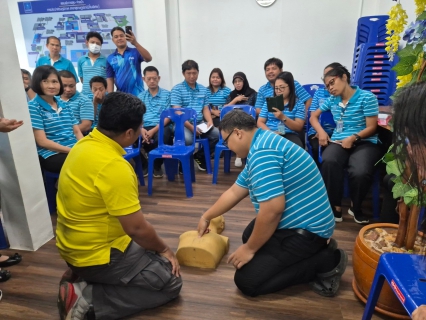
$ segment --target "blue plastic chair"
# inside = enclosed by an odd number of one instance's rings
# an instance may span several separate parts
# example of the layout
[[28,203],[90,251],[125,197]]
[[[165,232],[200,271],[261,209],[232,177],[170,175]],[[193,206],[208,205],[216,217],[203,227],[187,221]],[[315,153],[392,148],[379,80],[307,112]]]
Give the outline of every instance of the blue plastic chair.
[[135,171],[137,175],[141,186],[145,186],[143,170],[142,161],[140,151],[141,141],[141,137],[140,135],[138,139],[138,143],[137,147],[130,146],[123,149],[127,152],[126,153],[123,157],[128,161],[131,159],[134,159],[135,165]]
[[44,178],[46,195],[50,214],[52,214],[56,212],[56,196],[57,190],[55,186],[56,183],[59,178],[59,174],[51,172],[44,170],[43,175],[44,173]]
[[9,248],[9,244],[6,238],[2,224],[1,219],[0,218],[0,249],[5,249]]
[[[214,164],[212,184],[217,184],[218,172],[219,168],[220,154],[224,151],[224,172],[229,174],[230,170],[231,150],[227,147],[223,145],[223,140],[221,134],[219,134],[219,140],[215,147],[215,151]],[[240,109],[249,114],[254,118],[256,118],[256,111],[253,106],[247,105],[234,105],[230,106],[223,107],[221,111],[220,118],[221,119],[229,112],[235,109]]]
[[380,257],[373,282],[370,291],[362,319],[365,320],[370,320],[372,316],[382,288],[385,280],[386,280],[393,291],[409,315],[416,309],[426,301],[426,261],[423,255],[395,253],[383,253]]
[[303,85],[303,88],[311,95],[312,99],[315,93],[318,89],[326,87],[322,84],[305,84],[307,85]]
[[185,144],[184,129],[184,123],[187,121],[192,119],[195,124],[196,122],[197,114],[195,110],[188,108],[171,108],[162,112],[160,118],[159,137],[164,137],[164,122],[165,118],[168,118],[175,123],[175,137],[173,146],[165,145],[163,139],[158,139],[158,147],[148,153],[148,195],[152,196],[154,160],[158,158],[163,158],[168,179],[170,181],[174,181],[174,176],[177,171],[177,160],[181,161],[186,192],[187,197],[193,197],[192,182],[195,182],[195,175],[193,155],[195,149],[196,131],[193,132],[193,141],[191,145],[187,146]]

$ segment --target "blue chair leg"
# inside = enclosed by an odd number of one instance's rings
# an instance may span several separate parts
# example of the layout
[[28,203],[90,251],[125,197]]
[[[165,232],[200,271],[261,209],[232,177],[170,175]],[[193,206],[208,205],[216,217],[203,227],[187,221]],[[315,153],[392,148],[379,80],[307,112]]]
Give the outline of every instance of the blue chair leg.
[[57,191],[55,187],[55,184],[57,179],[50,177],[49,176],[45,174],[45,189],[47,198],[48,206],[50,214],[52,214],[56,212],[56,195]]
[[210,149],[208,140],[207,139],[204,143],[203,141],[204,153],[205,157],[206,167],[207,174],[212,174],[211,164],[210,153]]
[[231,154],[231,151],[229,150],[224,150],[224,172],[226,173],[230,173]]
[[[186,161],[181,161],[185,186],[186,194],[188,198],[194,197],[193,196],[192,185],[192,181],[191,164]],[[189,161],[192,162],[193,164],[193,161]]]
[[9,248],[9,245],[6,238],[2,224],[1,219],[0,218],[0,249],[5,249]]
[[368,298],[362,319],[363,320],[370,320],[372,316],[383,286],[385,279],[385,278],[381,273],[379,269],[377,269],[369,294]]
[[164,165],[168,181],[174,181],[175,179],[175,175],[178,174],[178,166],[179,162],[177,159],[165,158],[164,161]]
[[215,150],[214,164],[213,173],[212,185],[213,184],[217,184],[218,173],[219,169],[220,156],[221,152],[217,147]]
[[145,186],[143,171],[141,156],[142,155],[137,155],[139,156],[134,157],[135,165],[135,171],[139,179],[139,182],[141,186]]
[[152,196],[153,188],[153,166],[155,158],[155,157],[149,155],[148,158],[148,195],[151,196]]

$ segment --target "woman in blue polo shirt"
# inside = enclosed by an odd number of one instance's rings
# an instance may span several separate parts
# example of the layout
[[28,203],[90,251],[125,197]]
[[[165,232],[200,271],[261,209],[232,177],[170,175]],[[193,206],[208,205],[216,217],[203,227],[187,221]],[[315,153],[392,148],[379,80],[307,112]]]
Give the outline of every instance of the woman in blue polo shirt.
[[220,118],[220,114],[222,107],[225,103],[226,99],[229,95],[231,91],[230,88],[226,87],[226,84],[223,73],[220,68],[214,68],[211,72],[209,78],[209,84],[207,92],[207,99],[211,112],[214,126],[217,127],[219,126]]
[[36,94],[35,98],[29,102],[29,108],[32,126],[42,169],[55,173],[59,173],[66,158],[68,153],[77,141],[83,137],[81,132],[78,126],[78,122],[75,118],[72,110],[61,103],[56,97],[62,95],[63,91],[63,85],[56,69],[51,66],[44,65],[36,68],[33,74],[31,87]]
[[[379,109],[377,99],[373,93],[363,90],[356,86],[350,86],[350,73],[343,65],[328,66],[325,70],[323,79],[326,87],[332,96],[327,100],[315,111],[310,115],[310,122],[318,134],[319,145],[327,147],[322,154],[322,161],[321,170],[335,218],[336,222],[342,222],[341,200],[343,196],[345,169],[348,173],[352,206],[347,212],[354,217],[355,222],[362,224],[369,222],[368,218],[364,216],[361,208],[362,203],[372,184],[375,163],[379,160],[382,154],[381,148],[377,145],[378,141],[376,132]],[[318,121],[320,114],[326,111],[331,111],[336,125],[331,138],[327,134]]]
[[275,112],[269,112],[266,102],[261,110],[257,123],[257,127],[267,130],[278,132],[280,126],[284,125],[285,129],[285,135],[282,131],[283,136],[304,149],[303,144],[297,132],[300,132],[303,128],[305,121],[305,106],[301,101],[297,99],[293,75],[289,72],[281,72],[276,79],[274,84],[275,90],[275,96],[283,95],[284,100],[284,110],[282,111],[274,108]]

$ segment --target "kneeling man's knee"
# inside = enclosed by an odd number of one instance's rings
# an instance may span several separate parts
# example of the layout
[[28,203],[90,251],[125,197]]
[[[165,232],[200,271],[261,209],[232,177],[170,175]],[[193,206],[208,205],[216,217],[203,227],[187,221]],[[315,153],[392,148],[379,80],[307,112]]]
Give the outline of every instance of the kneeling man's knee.
[[245,295],[249,296],[254,297],[258,295],[257,291],[258,287],[253,281],[253,280],[255,280],[248,276],[243,272],[241,270],[236,270],[234,277],[234,281],[239,290]]

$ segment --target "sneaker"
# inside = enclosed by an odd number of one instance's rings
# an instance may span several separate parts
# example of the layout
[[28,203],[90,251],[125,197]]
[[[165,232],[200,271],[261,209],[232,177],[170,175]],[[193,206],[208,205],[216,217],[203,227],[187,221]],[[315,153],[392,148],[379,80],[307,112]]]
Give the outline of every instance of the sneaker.
[[206,164],[204,159],[202,160],[199,158],[194,158],[195,163],[197,167],[200,171],[206,171]]
[[242,167],[242,162],[241,158],[238,158],[238,156],[235,160],[235,167]]
[[93,306],[89,304],[83,296],[83,291],[87,286],[87,282],[84,281],[73,284],[68,282],[63,282],[60,284],[57,304],[59,311],[61,320],[81,320],[88,319],[87,314],[92,307],[93,310]]
[[352,207],[351,206],[348,210],[348,214],[354,217],[354,221],[359,224],[367,224],[369,223],[369,219],[364,215],[363,216],[362,212],[355,214],[355,213]]
[[343,220],[342,216],[342,212],[341,211],[337,211],[334,207],[332,208],[335,220],[335,222],[342,222]]
[[162,178],[164,174],[163,175],[163,171],[161,167],[159,169],[155,169],[154,167],[154,171],[153,176],[155,178]]
[[319,273],[313,283],[311,283],[311,287],[314,292],[322,296],[328,297],[332,297],[336,295],[340,285],[341,278],[345,271],[347,265],[348,257],[347,253],[341,249],[336,249],[340,257],[338,263],[336,267],[330,271],[325,273]]

